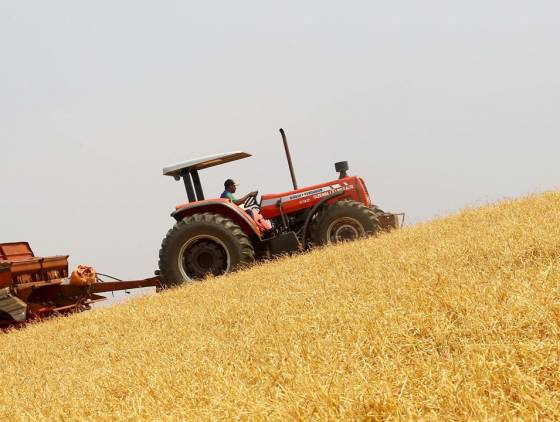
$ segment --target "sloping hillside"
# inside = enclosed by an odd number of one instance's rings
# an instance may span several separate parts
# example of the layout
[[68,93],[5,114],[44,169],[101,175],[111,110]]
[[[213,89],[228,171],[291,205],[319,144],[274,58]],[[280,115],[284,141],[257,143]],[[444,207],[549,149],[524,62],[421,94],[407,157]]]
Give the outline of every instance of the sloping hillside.
[[560,418],[560,193],[555,192],[457,214],[447,218],[361,242],[324,249],[310,254],[263,265],[244,272],[104,309],[44,323],[21,331],[0,336],[1,375],[0,420],[146,420],[228,418],[293,420],[337,418],[374,419],[463,419]]

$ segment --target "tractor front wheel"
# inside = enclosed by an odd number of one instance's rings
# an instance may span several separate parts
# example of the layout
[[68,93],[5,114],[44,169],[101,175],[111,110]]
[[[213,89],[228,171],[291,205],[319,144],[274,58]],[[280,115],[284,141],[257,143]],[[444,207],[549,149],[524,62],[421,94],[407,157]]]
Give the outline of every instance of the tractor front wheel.
[[160,276],[164,285],[172,286],[191,281],[199,280],[208,275],[223,275],[241,266],[251,264],[255,259],[255,252],[249,239],[239,226],[229,219],[219,214],[207,213],[202,213],[187,217],[177,223],[168,233],[162,244],[159,255]]
[[356,240],[368,236],[377,234],[380,230],[379,222],[376,215],[372,210],[361,203],[356,201],[344,200],[324,208],[317,217],[312,232],[314,244],[318,246]]

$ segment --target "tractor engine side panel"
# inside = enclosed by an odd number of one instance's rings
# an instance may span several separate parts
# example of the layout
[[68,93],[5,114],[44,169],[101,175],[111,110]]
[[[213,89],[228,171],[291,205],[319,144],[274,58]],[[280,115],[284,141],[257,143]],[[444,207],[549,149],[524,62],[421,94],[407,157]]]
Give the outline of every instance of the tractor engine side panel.
[[357,184],[358,194],[360,198],[360,202],[363,202],[365,206],[371,207],[373,203],[366,185],[364,180],[362,178],[358,178]]
[[368,197],[363,182],[357,177],[347,177],[322,184],[308,187],[293,191],[275,195],[263,195],[261,203],[261,214],[268,219],[274,219],[280,216],[280,210],[278,206],[279,201],[281,201],[283,212],[287,215],[300,212],[312,207],[325,197],[341,191],[345,193],[335,200],[350,199],[369,205]]

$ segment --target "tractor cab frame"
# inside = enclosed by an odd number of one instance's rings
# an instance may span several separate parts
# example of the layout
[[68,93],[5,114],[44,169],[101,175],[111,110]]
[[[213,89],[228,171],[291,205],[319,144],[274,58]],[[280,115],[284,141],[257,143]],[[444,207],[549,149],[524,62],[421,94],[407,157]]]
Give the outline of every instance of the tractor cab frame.
[[188,201],[190,202],[205,201],[204,192],[200,180],[199,171],[205,169],[250,157],[253,155],[240,151],[233,152],[212,155],[196,159],[178,163],[168,166],[163,169],[163,175],[172,177],[178,181],[182,179],[186,190]]

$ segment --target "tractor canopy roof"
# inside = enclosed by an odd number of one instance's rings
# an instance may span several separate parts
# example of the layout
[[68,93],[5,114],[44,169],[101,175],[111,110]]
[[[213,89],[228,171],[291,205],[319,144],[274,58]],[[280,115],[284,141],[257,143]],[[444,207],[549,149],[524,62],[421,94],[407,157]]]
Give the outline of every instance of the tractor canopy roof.
[[188,161],[178,163],[168,166],[163,169],[163,175],[177,177],[192,171],[196,171],[224,164],[230,162],[246,158],[251,157],[251,154],[240,151],[236,151],[232,152],[212,155]]

